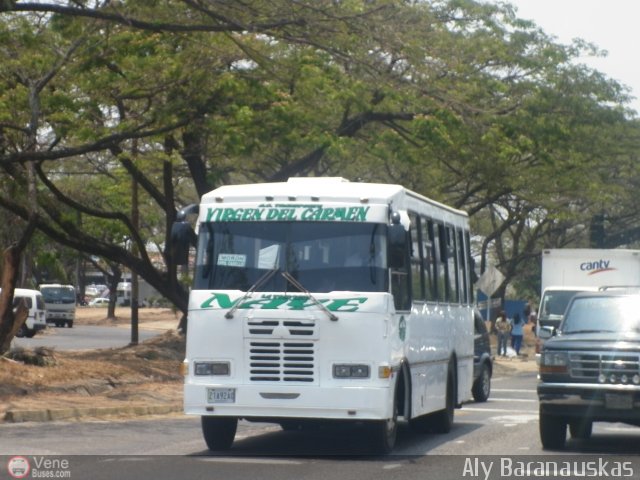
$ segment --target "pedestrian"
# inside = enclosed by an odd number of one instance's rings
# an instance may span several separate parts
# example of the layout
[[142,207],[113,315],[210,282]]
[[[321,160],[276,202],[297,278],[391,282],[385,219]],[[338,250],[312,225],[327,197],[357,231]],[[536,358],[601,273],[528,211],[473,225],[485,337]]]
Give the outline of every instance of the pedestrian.
[[506,313],[501,310],[495,322],[495,326],[497,334],[498,343],[497,344],[497,356],[506,356],[507,352],[507,342],[511,329],[511,325],[507,318]]
[[525,316],[521,317],[519,313],[515,313],[511,323],[512,323],[511,334],[511,341],[512,347],[517,355],[519,355],[522,344],[523,336],[523,328],[529,319]]

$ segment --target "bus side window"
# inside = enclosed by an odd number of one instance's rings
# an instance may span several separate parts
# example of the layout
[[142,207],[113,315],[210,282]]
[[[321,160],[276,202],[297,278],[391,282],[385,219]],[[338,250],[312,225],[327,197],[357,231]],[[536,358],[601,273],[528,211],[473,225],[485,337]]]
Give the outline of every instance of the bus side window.
[[454,227],[447,227],[447,258],[449,281],[449,301],[452,303],[460,303],[459,273],[458,269],[459,259],[457,252],[457,241]]
[[[391,276],[391,292],[394,298],[394,305],[397,310],[410,310],[411,306],[411,293],[410,258],[410,237],[409,232],[405,232],[403,239],[399,237],[394,239],[389,246],[390,278]],[[401,246],[398,240],[402,242]]]
[[464,239],[464,232],[461,230],[457,230],[457,257],[458,273],[461,291],[461,303],[466,304],[470,304],[469,293],[469,287],[466,264],[465,264],[467,257],[465,254],[466,249]]
[[436,270],[438,301],[442,302],[446,302],[448,298],[448,280],[446,258],[446,249],[445,226],[434,222],[434,237],[436,256]]
[[423,255],[421,246],[420,229],[420,218],[414,213],[409,214],[411,225],[410,233],[411,239],[411,261],[410,259],[412,294],[413,301],[425,299],[424,286],[424,282],[422,266],[423,262],[422,259]]
[[421,223],[422,230],[421,235],[423,255],[423,267],[426,296],[427,301],[437,301],[438,297],[437,285],[436,254],[436,243],[434,239],[434,226],[433,221],[422,218]]

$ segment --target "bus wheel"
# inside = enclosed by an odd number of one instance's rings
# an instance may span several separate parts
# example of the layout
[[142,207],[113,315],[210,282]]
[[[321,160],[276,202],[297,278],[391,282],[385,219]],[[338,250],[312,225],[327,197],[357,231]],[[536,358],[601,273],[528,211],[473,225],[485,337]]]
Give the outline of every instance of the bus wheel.
[[455,404],[456,400],[455,388],[456,382],[455,375],[451,366],[449,366],[447,374],[446,394],[445,403],[445,409],[434,413],[431,419],[432,430],[436,433],[448,433],[451,429],[453,425]]
[[232,446],[236,433],[238,420],[234,417],[223,417],[201,416],[201,425],[204,438],[209,450],[228,450]]
[[398,408],[397,401],[397,395],[394,395],[393,410],[392,417],[382,421],[375,422],[372,426],[373,430],[371,438],[373,445],[373,449],[376,454],[387,454],[391,452],[395,446],[397,437]]
[[68,328],[73,328],[73,321],[67,321],[67,324]]

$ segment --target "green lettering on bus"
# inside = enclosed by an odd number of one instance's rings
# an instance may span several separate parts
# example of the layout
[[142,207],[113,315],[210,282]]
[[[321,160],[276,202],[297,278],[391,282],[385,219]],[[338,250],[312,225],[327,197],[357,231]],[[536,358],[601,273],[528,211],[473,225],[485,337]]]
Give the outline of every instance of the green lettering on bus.
[[[289,310],[302,310],[316,306],[316,302],[307,296],[282,296],[264,295],[259,298],[252,300],[245,301],[237,306],[241,309],[254,309],[273,310],[285,306]],[[318,299],[319,303],[326,304],[328,310],[338,312],[354,312],[358,310],[361,304],[367,301],[367,297],[355,297],[351,298],[329,299]],[[203,302],[199,307],[203,309],[215,308],[230,309],[243,297],[241,297],[233,301],[228,294],[220,293],[212,293],[210,297]]]
[[[334,299],[327,305],[327,309],[331,311],[340,312],[353,312],[358,310],[360,305],[367,301],[367,297],[355,297],[357,298]],[[359,302],[356,304],[351,302]]]

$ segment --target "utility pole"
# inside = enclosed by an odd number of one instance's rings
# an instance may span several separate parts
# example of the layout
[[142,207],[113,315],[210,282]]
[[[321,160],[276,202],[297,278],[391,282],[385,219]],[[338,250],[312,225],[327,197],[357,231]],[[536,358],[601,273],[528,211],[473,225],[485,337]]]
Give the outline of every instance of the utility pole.
[[[138,328],[139,324],[138,311],[139,304],[138,303],[138,275],[132,268],[131,273],[131,345],[137,345],[139,341],[139,335]],[[135,174],[132,178],[132,200],[131,221],[132,225],[136,232],[139,230],[138,186],[138,183]],[[132,255],[138,256],[138,247],[136,242],[132,240]],[[137,157],[137,141],[134,140],[133,149],[132,147],[134,159]]]

